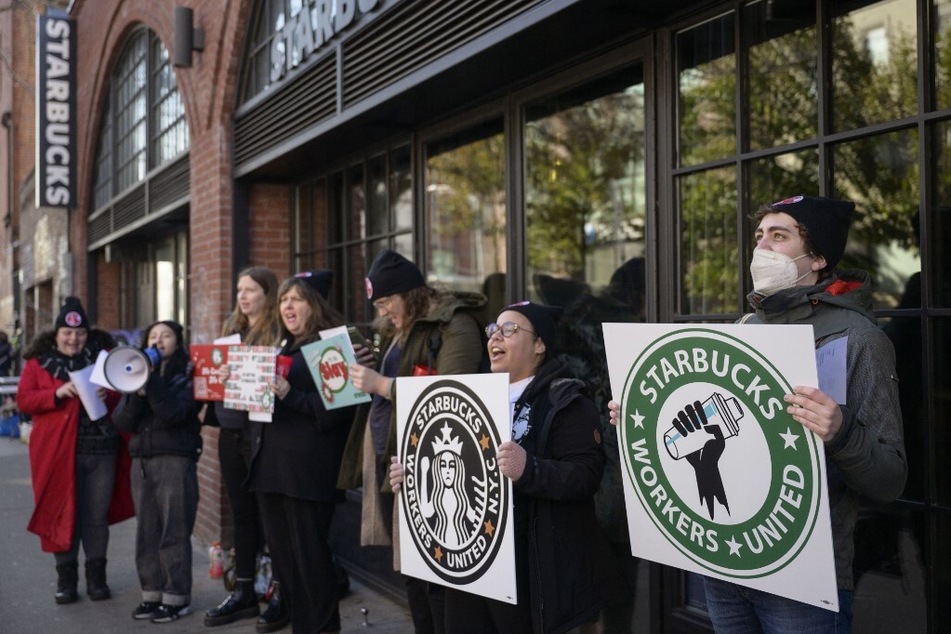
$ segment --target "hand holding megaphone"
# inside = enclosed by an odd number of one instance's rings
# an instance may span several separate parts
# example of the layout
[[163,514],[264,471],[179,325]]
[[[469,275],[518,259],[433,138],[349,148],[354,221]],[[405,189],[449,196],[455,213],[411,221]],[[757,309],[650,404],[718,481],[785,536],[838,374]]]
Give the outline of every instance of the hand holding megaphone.
[[127,394],[136,392],[144,387],[153,368],[159,365],[161,358],[160,352],[153,346],[142,350],[134,346],[123,345],[115,348],[109,352],[104,362],[103,369],[106,380],[116,391]]

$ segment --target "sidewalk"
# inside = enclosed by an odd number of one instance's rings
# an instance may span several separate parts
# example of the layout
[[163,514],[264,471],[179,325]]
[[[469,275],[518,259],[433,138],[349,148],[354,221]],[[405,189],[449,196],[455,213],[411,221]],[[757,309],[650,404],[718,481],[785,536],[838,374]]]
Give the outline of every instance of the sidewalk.
[[[254,619],[246,619],[227,625],[210,628],[203,625],[204,612],[218,604],[227,594],[221,580],[209,578],[207,550],[195,544],[194,551],[192,606],[195,612],[173,623],[160,625],[132,620],[131,613],[141,599],[134,563],[135,519],[113,526],[110,535],[108,579],[113,595],[112,600],[93,602],[86,597],[81,567],[80,599],[77,603],[61,606],[54,603],[56,576],[52,554],[41,552],[38,537],[26,531],[26,526],[33,509],[27,446],[18,440],[0,437],[0,615],[0,632],[21,634],[57,634],[61,632],[106,634],[145,631],[169,633],[201,632],[210,633],[254,633]],[[361,583],[351,575],[351,592],[341,603],[342,632],[412,632],[412,624],[407,607]],[[368,609],[366,627],[361,609]]]

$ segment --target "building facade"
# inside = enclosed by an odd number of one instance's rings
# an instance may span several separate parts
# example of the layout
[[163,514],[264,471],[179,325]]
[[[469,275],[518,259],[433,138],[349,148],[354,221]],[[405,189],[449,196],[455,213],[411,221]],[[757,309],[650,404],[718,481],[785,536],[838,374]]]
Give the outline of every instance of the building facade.
[[[287,0],[227,1],[77,0],[68,7],[78,43],[75,127],[77,172],[75,203],[63,210],[32,205],[31,98],[23,80],[35,62],[24,44],[37,9],[25,4],[4,15],[0,105],[12,114],[6,132],[7,197],[0,317],[28,337],[49,324],[65,294],[83,296],[100,327],[132,332],[156,319],[180,319],[194,342],[211,341],[232,305],[235,272],[251,262],[284,273],[324,266],[337,272],[332,298],[352,323],[366,325],[373,317],[362,288],[366,265],[382,248],[394,248],[416,260],[434,285],[486,293],[489,314],[523,297],[564,306],[592,329],[601,321],[732,322],[747,311],[752,230],[748,217],[758,205],[801,193],[850,198],[860,210],[842,266],[868,269],[876,283],[876,313],[896,345],[910,474],[903,497],[893,505],[864,507],[856,536],[856,630],[946,631],[951,625],[950,591],[951,474],[940,466],[941,449],[950,446],[944,419],[949,407],[948,339],[951,335],[951,280],[944,257],[951,215],[951,0],[784,0],[669,2],[630,0]],[[652,630],[693,630],[708,625],[697,577],[652,564],[647,605]],[[217,540],[227,508],[217,476],[215,430],[207,429],[198,537]],[[607,391],[598,362],[578,353],[578,368]]]

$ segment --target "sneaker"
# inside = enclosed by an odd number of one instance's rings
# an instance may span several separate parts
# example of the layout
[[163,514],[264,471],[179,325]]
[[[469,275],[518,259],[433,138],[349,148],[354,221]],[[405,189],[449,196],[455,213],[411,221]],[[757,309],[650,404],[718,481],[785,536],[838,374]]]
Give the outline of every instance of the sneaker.
[[157,613],[161,603],[148,601],[142,601],[139,605],[132,613],[132,617],[137,620],[145,620],[150,619]]
[[151,623],[169,623],[174,621],[181,617],[193,613],[190,604],[179,605],[175,606],[165,604],[161,604],[155,612],[151,619]]

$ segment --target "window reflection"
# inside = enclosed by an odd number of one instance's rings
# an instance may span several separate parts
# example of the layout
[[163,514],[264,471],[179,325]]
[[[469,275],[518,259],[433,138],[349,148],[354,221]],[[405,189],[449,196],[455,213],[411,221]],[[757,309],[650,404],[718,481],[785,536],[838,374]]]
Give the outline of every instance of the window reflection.
[[923,514],[894,506],[867,505],[860,509],[854,535],[855,555],[853,566],[855,585],[852,608],[854,617],[853,632],[928,632],[926,601],[927,518]]
[[682,240],[681,245],[680,278],[682,282],[681,313],[696,315],[737,312],[740,307],[740,292],[737,205],[737,183],[736,170],[730,167],[693,174],[678,179]]
[[931,303],[935,306],[944,308],[951,307],[951,271],[947,265],[947,257],[948,247],[951,243],[951,122],[944,121],[936,125],[932,134],[935,151],[935,164],[933,172],[935,181],[934,196],[935,207],[928,216],[929,258],[931,263],[929,285]]
[[676,53],[679,88],[678,94],[679,152],[681,165],[693,165],[736,153],[736,68],[734,14],[728,13],[720,17],[678,34],[676,38]]
[[749,105],[749,146],[754,150],[776,146],[814,137],[818,134],[818,53],[814,6],[810,3],[760,1],[744,6],[744,21],[745,37],[748,42],[749,86],[742,92],[747,96]]
[[933,28],[935,47],[935,69],[934,74],[935,78],[936,100],[937,109],[943,109],[951,107],[951,0],[935,0],[933,4]]
[[915,0],[889,0],[862,3],[840,0],[833,3],[834,18],[832,31],[834,99],[834,130],[849,130],[914,115],[917,111],[917,12]]
[[[426,267],[430,283],[460,291],[482,292],[492,275],[506,271],[506,214],[503,124],[501,120],[493,120],[426,145],[425,197],[423,201],[426,217],[427,242]],[[504,299],[504,292],[501,297],[490,297],[494,307],[500,308]]]
[[921,269],[914,224],[918,211],[918,168],[917,157],[918,137],[916,129],[908,129],[837,145],[833,150],[833,165],[836,188],[835,196],[855,201],[857,212],[850,231],[848,248],[839,267],[864,269],[869,272],[874,283],[876,308],[894,307],[898,304],[909,278]]

